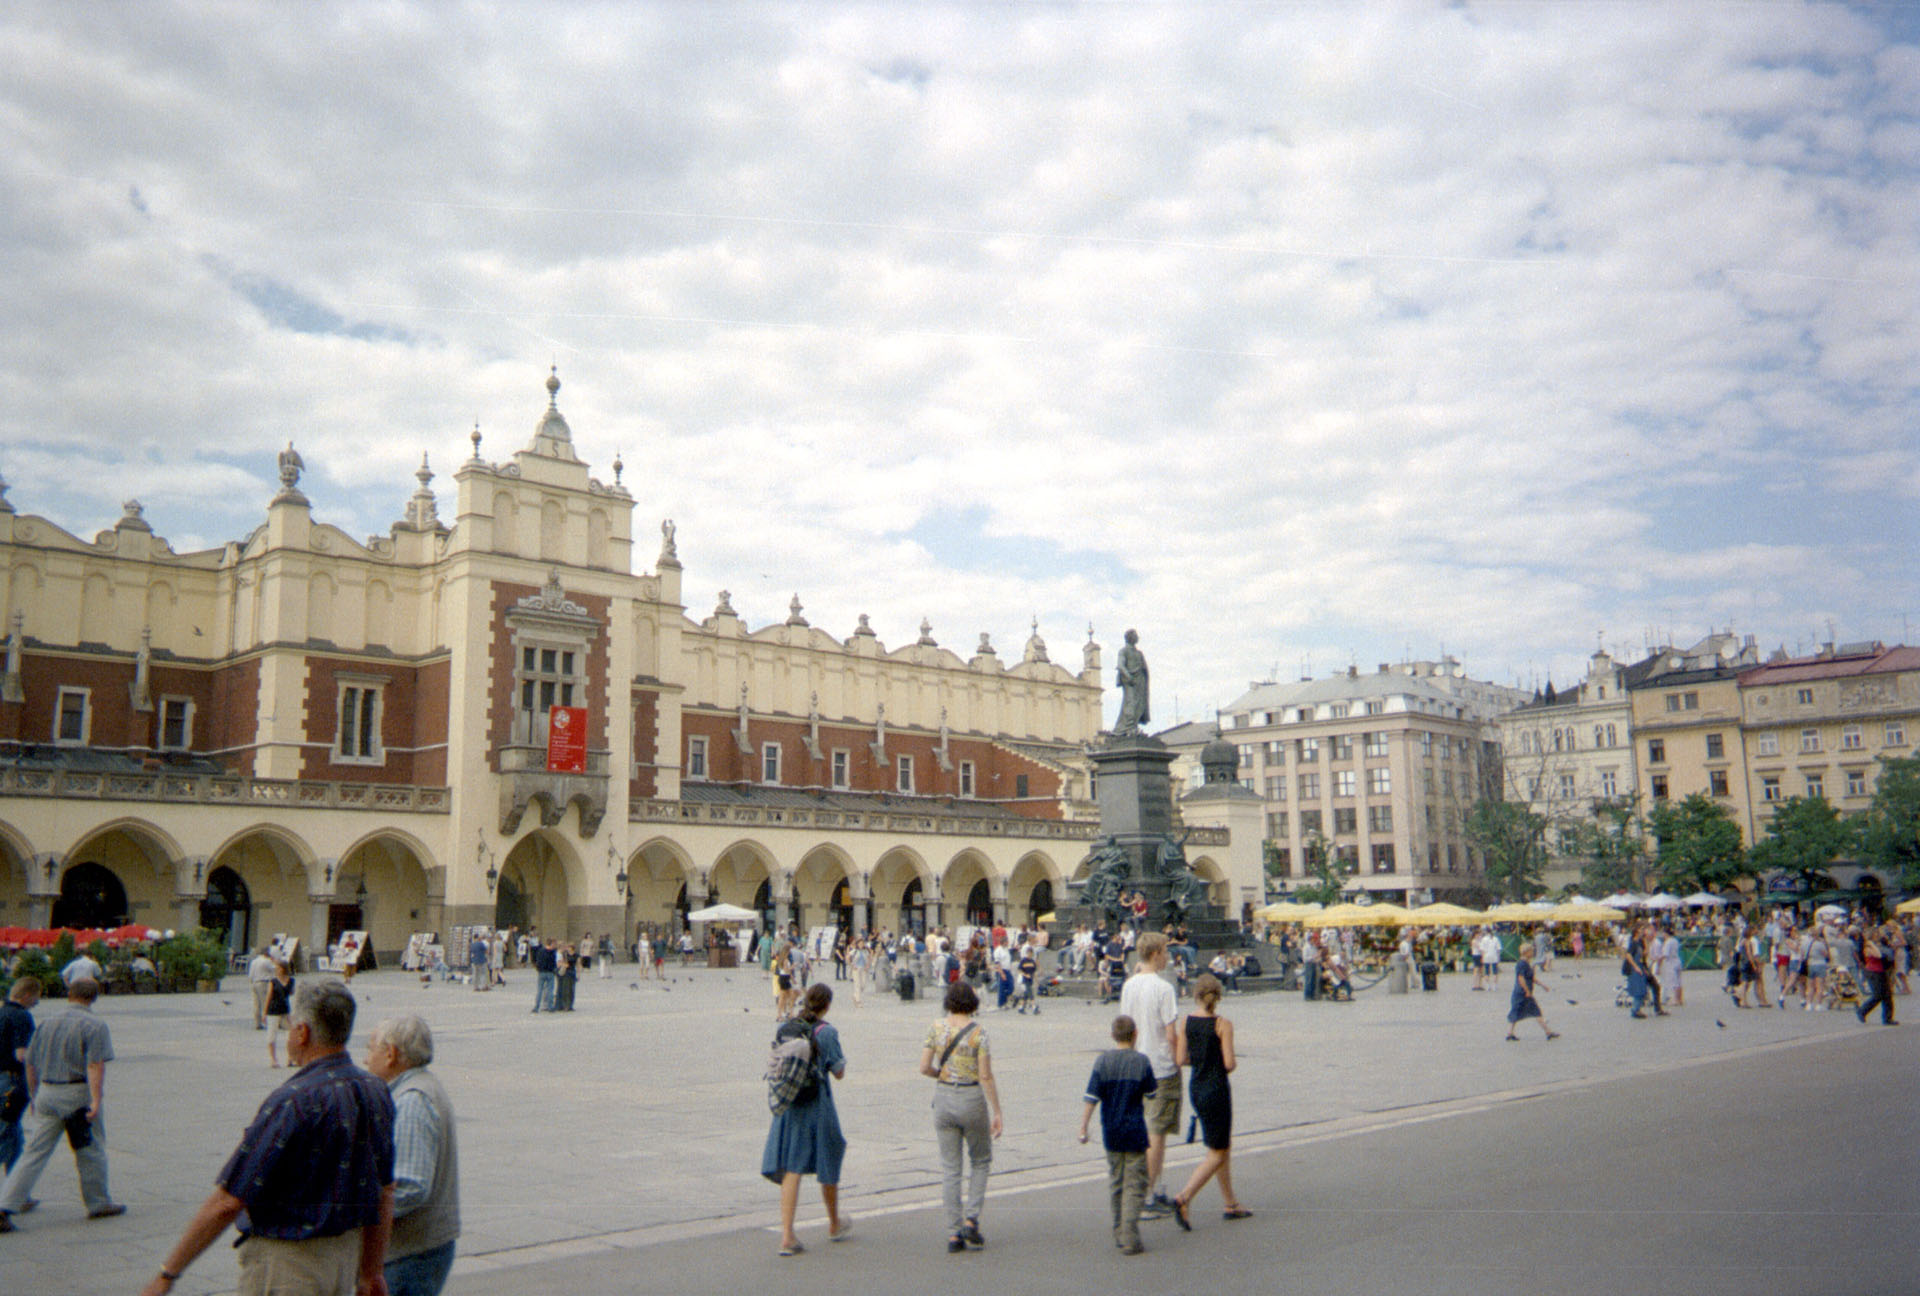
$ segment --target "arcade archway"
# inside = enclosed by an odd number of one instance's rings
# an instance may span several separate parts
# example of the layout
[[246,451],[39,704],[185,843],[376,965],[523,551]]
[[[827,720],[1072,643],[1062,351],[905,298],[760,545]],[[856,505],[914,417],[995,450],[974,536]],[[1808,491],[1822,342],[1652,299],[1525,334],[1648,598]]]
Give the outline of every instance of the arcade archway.
[[200,916],[201,925],[222,934],[232,952],[260,947],[276,934],[310,936],[308,866],[313,854],[304,842],[276,826],[263,825],[247,830],[224,843],[212,854]]
[[60,894],[53,904],[50,925],[55,928],[110,929],[124,925],[130,920],[130,907],[127,892],[118,875],[112,870],[96,862],[88,861],[69,867],[62,876]]
[[874,867],[868,879],[875,927],[897,933],[924,933],[928,928],[927,886],[932,878],[924,862],[910,850],[901,846],[887,852]]
[[53,905],[52,925],[113,927],[137,920],[162,929],[175,924],[171,906],[174,892],[173,861],[177,856],[177,846],[159,830],[139,821],[123,821],[89,834],[68,853],[70,863],[60,879],[60,895]]
[[495,901],[495,925],[563,940],[573,938],[569,928],[571,886],[569,864],[559,845],[541,830],[522,838],[509,850],[501,866]]
[[851,926],[850,884],[851,868],[846,856],[831,846],[821,846],[810,852],[795,869],[793,877],[794,918],[803,933],[823,925]]
[[425,928],[430,909],[427,863],[414,844],[392,833],[381,833],[352,846],[341,858],[336,875],[335,900],[329,912],[329,943],[337,939],[340,931],[357,929],[368,931],[370,946],[382,961],[395,964],[410,935]]
[[943,878],[941,890],[949,927],[958,925],[991,926],[993,919],[992,871],[987,861],[975,851],[967,850],[957,855],[949,865]]
[[1057,867],[1047,855],[1036,851],[1025,855],[1015,867],[1009,881],[1008,892],[1009,921],[1028,924],[1056,908],[1056,896],[1065,893]]

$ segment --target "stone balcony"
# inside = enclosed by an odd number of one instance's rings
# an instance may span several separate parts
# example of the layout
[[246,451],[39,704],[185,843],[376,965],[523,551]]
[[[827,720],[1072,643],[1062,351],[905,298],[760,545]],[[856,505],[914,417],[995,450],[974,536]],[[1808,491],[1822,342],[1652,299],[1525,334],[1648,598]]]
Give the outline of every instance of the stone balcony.
[[510,836],[516,832],[528,807],[538,802],[542,826],[555,827],[561,822],[569,805],[579,803],[581,836],[591,838],[607,811],[610,751],[588,751],[584,774],[548,772],[545,745],[516,744],[503,746],[496,750],[500,775],[500,834]]
[[[937,810],[890,806],[866,811],[836,807],[818,809],[783,805],[732,805],[656,799],[636,799],[629,804],[630,822],[750,826],[821,831],[845,831],[1089,842],[1101,836],[1097,822],[1038,819],[1011,815],[945,814]],[[1230,834],[1223,828],[1194,828],[1188,845],[1226,846]]]
[[449,813],[450,795],[448,788],[350,782],[265,779],[229,774],[167,772],[106,772],[0,766],[0,796],[232,806],[265,806],[323,809],[351,809],[409,813]]

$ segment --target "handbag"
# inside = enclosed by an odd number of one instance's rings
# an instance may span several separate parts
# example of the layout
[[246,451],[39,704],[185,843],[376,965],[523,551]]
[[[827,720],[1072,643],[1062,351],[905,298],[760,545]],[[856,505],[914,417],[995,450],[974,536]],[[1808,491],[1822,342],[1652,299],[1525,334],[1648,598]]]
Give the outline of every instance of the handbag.
[[936,1081],[939,1073],[943,1072],[954,1051],[965,1038],[977,1028],[977,1022],[969,1022],[967,1026],[955,1033],[948,1043],[940,1058],[936,1068]]
[[90,1119],[84,1107],[70,1114],[63,1122],[70,1147],[76,1151],[83,1149],[91,1145],[93,1139]]

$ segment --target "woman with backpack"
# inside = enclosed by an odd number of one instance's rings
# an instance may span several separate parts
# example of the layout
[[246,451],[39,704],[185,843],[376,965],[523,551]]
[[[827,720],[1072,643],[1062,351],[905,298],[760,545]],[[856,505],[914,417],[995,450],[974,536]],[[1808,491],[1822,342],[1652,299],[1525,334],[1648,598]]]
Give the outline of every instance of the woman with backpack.
[[781,1188],[781,1256],[793,1256],[805,1251],[793,1230],[802,1176],[813,1174],[819,1184],[828,1217],[830,1242],[844,1241],[851,1233],[851,1221],[839,1214],[838,1186],[846,1145],[832,1094],[831,1079],[845,1076],[846,1060],[836,1029],[824,1020],[834,998],[829,984],[813,984],[807,991],[799,1014],[776,1032],[775,1047],[795,1037],[811,1039],[814,1075],[809,1092],[804,1088],[784,1110],[775,1113],[763,1152],[761,1174]]
[[[929,1028],[920,1061],[920,1073],[937,1081],[932,1107],[943,1172],[943,1198],[949,1225],[948,1252],[963,1252],[968,1244],[985,1247],[979,1223],[992,1156],[992,1140],[1003,1133],[1003,1123],[987,1040],[975,1020],[980,998],[964,980],[949,984],[944,1001],[946,1016]],[[962,1203],[962,1145],[971,1166]]]

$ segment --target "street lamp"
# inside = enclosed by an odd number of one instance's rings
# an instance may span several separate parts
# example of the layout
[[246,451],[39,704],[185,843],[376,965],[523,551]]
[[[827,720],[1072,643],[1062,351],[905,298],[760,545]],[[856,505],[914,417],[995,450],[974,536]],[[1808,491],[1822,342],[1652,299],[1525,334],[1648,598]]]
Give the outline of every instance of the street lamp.
[[619,860],[619,855],[611,839],[608,844],[608,855],[609,865],[617,870],[614,877],[617,893],[624,901],[629,883],[629,876]]
[[477,835],[477,843],[476,864],[482,863],[486,865],[484,876],[490,895],[494,894],[498,881],[498,875],[493,854],[486,844],[483,828]]

